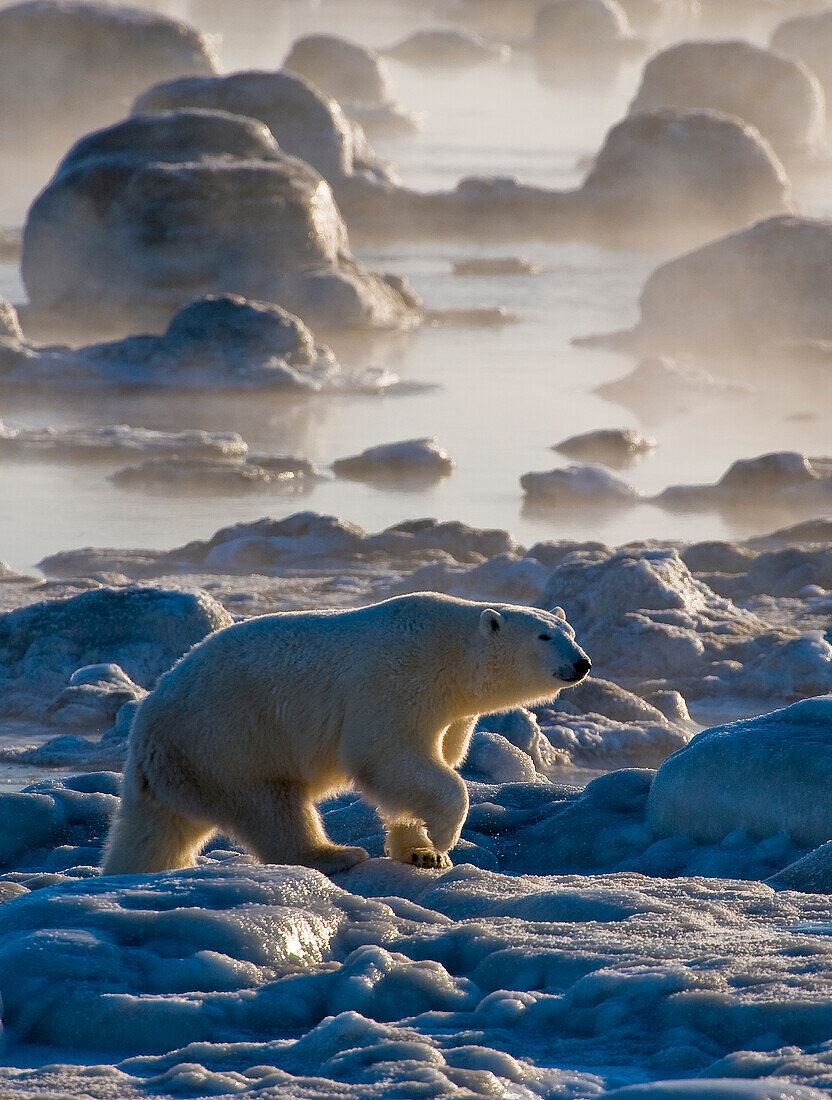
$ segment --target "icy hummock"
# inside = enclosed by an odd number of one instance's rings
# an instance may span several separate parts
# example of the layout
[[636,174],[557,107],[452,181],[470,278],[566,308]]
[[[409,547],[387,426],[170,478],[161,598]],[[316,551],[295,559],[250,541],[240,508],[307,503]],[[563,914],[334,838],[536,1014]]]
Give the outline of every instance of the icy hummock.
[[553,450],[572,458],[589,460],[609,466],[625,466],[654,449],[657,445],[656,439],[632,429],[596,429],[565,438],[553,446]]
[[136,685],[146,688],[193,645],[215,629],[230,624],[232,616],[206,592],[192,592],[148,586],[117,588],[100,587],[68,598],[47,600],[0,614],[0,709],[5,716],[46,718],[66,703],[65,689],[72,684],[73,673],[87,666],[117,665],[119,670],[99,670],[101,679],[128,677],[124,685],[132,696]]
[[[137,335],[114,341],[72,348],[61,345],[38,345],[24,338],[12,306],[0,301],[10,335],[0,341],[0,387],[35,387],[138,386],[206,389],[215,388],[244,389],[272,388],[311,394],[330,391],[380,393],[396,383],[395,375],[373,369],[351,371],[341,367],[330,347],[319,343],[303,321],[280,307],[231,295],[210,295],[192,302],[176,312],[161,335]],[[47,428],[39,439],[37,432],[4,432],[1,443],[73,445],[79,449],[91,447],[93,435],[98,437],[96,445],[104,445],[108,432],[111,445],[125,446],[128,435],[137,449],[139,442],[161,444],[162,435],[135,434],[140,430],[117,427],[50,436]],[[190,433],[179,433],[169,441],[187,450],[200,441]]]
[[439,445],[435,438],[429,437],[406,440],[369,447],[359,454],[336,460],[331,466],[336,476],[352,480],[387,483],[408,482],[431,483],[449,475],[454,470],[455,462]]
[[569,506],[583,505],[590,501],[599,506],[635,501],[643,495],[633,486],[601,464],[581,463],[545,472],[532,472],[522,475],[520,483],[529,503]]

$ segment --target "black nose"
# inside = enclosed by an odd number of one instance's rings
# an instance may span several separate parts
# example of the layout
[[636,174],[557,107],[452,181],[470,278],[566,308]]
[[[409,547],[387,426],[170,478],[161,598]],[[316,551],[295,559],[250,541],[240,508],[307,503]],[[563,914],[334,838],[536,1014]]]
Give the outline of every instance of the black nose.
[[591,668],[591,661],[587,658],[582,658],[575,661],[573,665],[576,675],[576,677],[581,678],[587,675]]

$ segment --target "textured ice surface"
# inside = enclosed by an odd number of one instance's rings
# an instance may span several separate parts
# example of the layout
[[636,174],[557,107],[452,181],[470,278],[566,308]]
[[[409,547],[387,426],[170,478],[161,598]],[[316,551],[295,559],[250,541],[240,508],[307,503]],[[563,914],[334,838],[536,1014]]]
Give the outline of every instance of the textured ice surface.
[[719,842],[738,830],[759,838],[783,833],[802,847],[813,847],[832,839],[832,813],[827,797],[832,765],[832,695],[804,700],[777,712],[709,730],[699,735],[660,767],[648,798],[647,822],[657,836],[683,835],[699,841]]
[[332,467],[336,476],[361,481],[387,481],[399,479],[423,479],[432,482],[450,474],[454,467],[453,459],[441,448],[435,438],[418,438],[373,446],[356,455],[336,460]]
[[191,430],[176,432],[159,431],[121,424],[90,428],[28,428],[14,427],[0,421],[0,450],[9,452],[24,451],[68,452],[74,457],[108,455],[121,453],[178,454],[216,457],[245,456],[249,447],[238,433]]
[[590,503],[600,506],[605,504],[631,502],[642,496],[634,487],[601,464],[583,463],[544,472],[531,472],[523,475],[519,481],[528,501],[533,503],[572,506]]
[[822,89],[816,76],[801,62],[744,41],[683,42],[660,52],[647,62],[641,85],[630,107],[631,114],[659,107],[712,108],[740,118],[756,126],[783,158],[817,154],[822,146],[825,121],[825,103]]
[[[331,328],[393,328],[414,323],[417,314],[385,279],[369,272],[351,255],[346,228],[328,183],[307,163],[283,152],[266,126],[254,119],[214,110],[176,110],[136,116],[83,138],[69,152],[28,212],[23,238],[22,275],[30,301],[29,315],[55,327],[73,325],[82,312],[87,328],[118,333],[161,329],[185,304],[205,295],[233,294],[284,306],[311,324]],[[104,189],[114,198],[103,206],[93,200]],[[168,200],[160,206],[156,199],[161,192]],[[150,219],[155,232],[145,231]]]
[[[139,386],[185,388],[272,389],[310,393],[329,391],[380,393],[396,381],[394,375],[373,369],[344,371],[328,346],[316,342],[312,333],[300,319],[277,306],[247,300],[235,295],[209,296],[193,301],[174,315],[163,334],[129,336],[124,339],[74,348],[33,344],[19,330],[0,342],[0,386],[31,387]],[[111,445],[127,446],[122,426],[73,433],[51,439],[47,433],[19,432],[8,443],[90,446],[96,431],[101,437],[95,445],[105,446],[104,433],[123,433],[120,441],[111,436]],[[198,433],[176,433],[182,444],[196,444]],[[162,442],[161,433],[144,436],[146,444]],[[133,429],[132,445],[138,449],[140,429]],[[6,445],[7,431],[0,441]]]
[[99,588],[65,599],[47,600],[0,615],[0,706],[4,715],[42,717],[50,704],[56,706],[75,671],[89,665],[116,664],[136,683],[147,688],[180,656],[211,631],[232,622],[230,615],[205,592],[188,592],[145,587],[131,587],[119,589]]

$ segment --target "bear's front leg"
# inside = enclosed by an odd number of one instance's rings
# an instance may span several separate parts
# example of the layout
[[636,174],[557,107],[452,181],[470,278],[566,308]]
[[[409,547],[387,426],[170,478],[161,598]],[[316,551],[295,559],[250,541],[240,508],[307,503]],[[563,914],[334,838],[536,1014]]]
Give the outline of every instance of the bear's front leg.
[[[399,846],[397,833],[396,844],[408,863],[413,862],[414,849],[424,849],[424,837],[429,841],[429,852],[435,851],[439,856],[447,858],[447,853],[456,846],[468,811],[467,787],[461,777],[443,761],[411,749],[389,754],[379,752],[373,760],[366,760],[353,771],[361,788],[375,804],[385,821],[423,824],[421,831],[409,832],[409,838],[418,842],[408,848],[405,843]],[[417,859],[422,858],[422,851],[416,853]]]
[[440,852],[435,848],[427,834],[425,827],[421,823],[405,820],[394,820],[385,823],[387,831],[384,849],[386,856],[404,863],[425,868],[448,868],[453,865],[447,852]]

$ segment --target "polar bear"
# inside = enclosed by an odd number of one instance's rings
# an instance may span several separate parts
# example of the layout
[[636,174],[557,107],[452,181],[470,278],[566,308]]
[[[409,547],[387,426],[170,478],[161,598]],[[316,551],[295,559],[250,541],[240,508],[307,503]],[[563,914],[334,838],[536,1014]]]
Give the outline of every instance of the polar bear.
[[263,862],[307,865],[329,874],[348,869],[369,857],[364,849],[331,843],[314,803],[353,784],[378,810],[386,829],[386,853],[396,860],[424,867],[447,867],[468,812],[468,789],[455,769],[464,759],[479,714],[550,698],[586,677],[591,665],[559,608],[554,613],[527,607],[478,603],[434,593],[417,593],[353,610],[287,612],[261,616],[220,629],[192,648],[141,703],[132,725],[120,807],[107,839],[102,867],[104,874],[150,872],[190,865],[207,839],[218,829],[235,838]]

